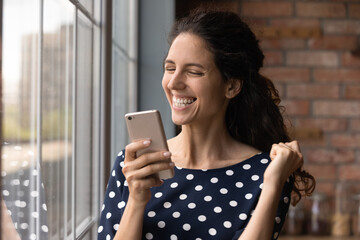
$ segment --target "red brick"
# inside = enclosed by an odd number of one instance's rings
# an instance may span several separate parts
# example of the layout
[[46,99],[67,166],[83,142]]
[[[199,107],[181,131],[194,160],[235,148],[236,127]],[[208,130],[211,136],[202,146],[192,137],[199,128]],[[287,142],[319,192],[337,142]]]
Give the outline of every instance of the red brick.
[[322,52],[300,51],[288,51],[286,55],[286,59],[287,65],[294,66],[310,66],[331,67],[336,67],[338,64],[338,57],[336,53],[334,52]]
[[350,130],[355,131],[360,131],[360,119],[354,119],[350,120]]
[[241,9],[241,15],[243,16],[258,17],[274,17],[287,16],[291,16],[293,12],[293,7],[291,3],[287,2],[268,2],[263,1],[259,2],[243,2]]
[[[310,147],[326,147],[327,143],[326,139],[327,138],[323,137],[319,139],[298,139],[299,142],[301,147],[303,148]],[[296,139],[295,137],[294,139]]]
[[360,180],[360,166],[355,164],[351,164],[353,165],[347,165],[339,166],[339,179],[342,180]]
[[[344,134],[338,133],[340,134],[333,134],[331,137],[331,145],[335,147],[349,148],[353,148],[360,147],[360,134],[350,134],[342,133]],[[360,172],[359,173],[360,175]]]
[[320,27],[320,21],[317,19],[313,19],[295,18],[281,18],[277,19],[271,19],[270,24],[271,26],[282,27]]
[[305,41],[304,39],[282,38],[279,38],[275,39],[261,39],[260,42],[260,47],[263,49],[304,49],[305,47]]
[[242,17],[242,20],[248,24],[251,29],[255,28],[257,29],[263,27],[268,26],[268,22],[267,19],[263,18],[244,17]]
[[345,4],[337,3],[323,3],[315,2],[317,3],[311,2],[297,2],[296,7],[296,12],[297,16],[304,17],[308,17],[329,18],[334,18],[345,17],[346,15],[346,11]]
[[324,149],[316,149],[314,150],[310,150],[306,151],[306,159],[311,163],[350,163],[355,162],[355,152],[351,150],[344,150]]
[[345,98],[350,99],[360,99],[360,85],[347,85],[345,88],[345,94],[344,92]]
[[325,98],[335,99],[339,98],[339,86],[335,85],[326,85],[298,84],[290,84],[292,85],[287,85],[287,90],[286,90],[288,99],[289,98],[303,98],[301,99],[316,98],[316,99]]
[[360,101],[315,101],[313,105],[313,111],[315,116],[327,116],[346,117],[359,117],[360,115]]
[[268,66],[271,65],[279,65],[283,64],[283,55],[282,51],[265,50],[264,53],[265,57],[264,61],[264,65]]
[[324,131],[328,132],[337,131],[343,131],[347,129],[347,119],[341,118],[342,119],[336,118],[300,118],[296,120],[296,125],[297,127],[310,128],[319,128]]
[[268,77],[275,82],[287,82],[285,83],[292,82],[306,82],[310,81],[310,70],[306,68],[302,68],[282,67],[269,67],[261,69],[261,72],[263,75]]
[[360,20],[325,20],[324,23],[324,27],[323,29],[325,34],[360,34]]
[[340,50],[353,50],[357,48],[357,37],[353,36],[322,36],[324,37],[317,38],[313,38],[308,41],[308,46],[313,49],[319,49]]
[[[345,67],[360,67],[360,57],[356,57],[350,52],[346,52],[341,55],[341,65]],[[355,49],[355,48],[356,47],[352,48]]]
[[350,18],[360,18],[360,4],[349,4],[348,8],[349,10],[349,14]]
[[286,109],[285,114],[291,116],[299,116],[308,115],[310,111],[310,105],[308,101],[302,100],[283,100],[281,103],[281,105],[285,106]]
[[306,164],[306,170],[312,174],[315,178],[317,180],[335,180],[336,178],[336,166],[331,164],[323,164],[319,165],[311,164]]
[[314,78],[316,81],[323,82],[360,82],[360,70],[358,69],[315,69],[314,72]]

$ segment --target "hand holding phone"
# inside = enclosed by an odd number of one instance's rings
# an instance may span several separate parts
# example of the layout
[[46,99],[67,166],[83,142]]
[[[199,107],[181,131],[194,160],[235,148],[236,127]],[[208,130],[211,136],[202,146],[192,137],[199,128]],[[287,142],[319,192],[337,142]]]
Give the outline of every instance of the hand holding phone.
[[[162,151],[168,151],[168,147],[166,138],[159,110],[150,110],[148,111],[143,111],[139,112],[129,113],[125,115],[125,119],[128,131],[129,136],[131,141],[142,139],[151,139],[151,143],[149,147],[145,149],[140,150],[136,152],[137,157],[145,153],[148,153]],[[175,171],[172,169],[157,172],[160,179],[166,179],[174,177],[174,172]]]

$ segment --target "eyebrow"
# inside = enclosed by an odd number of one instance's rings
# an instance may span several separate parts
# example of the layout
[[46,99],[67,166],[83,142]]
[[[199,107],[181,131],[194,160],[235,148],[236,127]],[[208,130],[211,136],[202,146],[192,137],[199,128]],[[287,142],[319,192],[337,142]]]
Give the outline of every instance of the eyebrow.
[[[200,68],[204,69],[206,68],[202,65],[197,63],[188,63],[184,65],[187,67],[191,66],[195,66]],[[175,64],[175,62],[171,60],[167,59],[164,61],[164,65],[166,63]]]

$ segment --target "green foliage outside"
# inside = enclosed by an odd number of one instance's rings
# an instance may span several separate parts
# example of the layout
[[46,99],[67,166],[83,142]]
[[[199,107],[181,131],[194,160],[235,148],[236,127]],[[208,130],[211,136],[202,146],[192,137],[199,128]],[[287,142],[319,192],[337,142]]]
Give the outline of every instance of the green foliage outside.
[[[34,117],[35,119],[31,120],[29,113],[25,114],[20,112],[18,105],[11,106],[11,105],[4,106],[2,125],[3,140],[7,142],[25,142],[31,140],[36,139],[37,130],[36,129],[36,116]],[[57,140],[66,138],[71,138],[72,132],[72,110],[71,106],[66,108],[58,109],[54,109],[47,111],[43,111],[42,116],[42,140]]]

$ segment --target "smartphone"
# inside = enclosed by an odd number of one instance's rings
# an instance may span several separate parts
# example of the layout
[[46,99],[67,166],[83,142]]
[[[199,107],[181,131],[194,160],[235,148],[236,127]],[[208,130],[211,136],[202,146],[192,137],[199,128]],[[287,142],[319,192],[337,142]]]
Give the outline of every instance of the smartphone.
[[[128,131],[129,136],[131,141],[142,139],[151,139],[151,143],[148,148],[137,151],[135,155],[140,156],[145,153],[161,151],[168,151],[168,147],[166,137],[161,118],[160,112],[157,110],[149,110],[145,111],[130,113],[125,114],[125,119]],[[166,179],[174,177],[174,169],[170,169],[168,170],[159,171],[158,175],[160,179]]]

